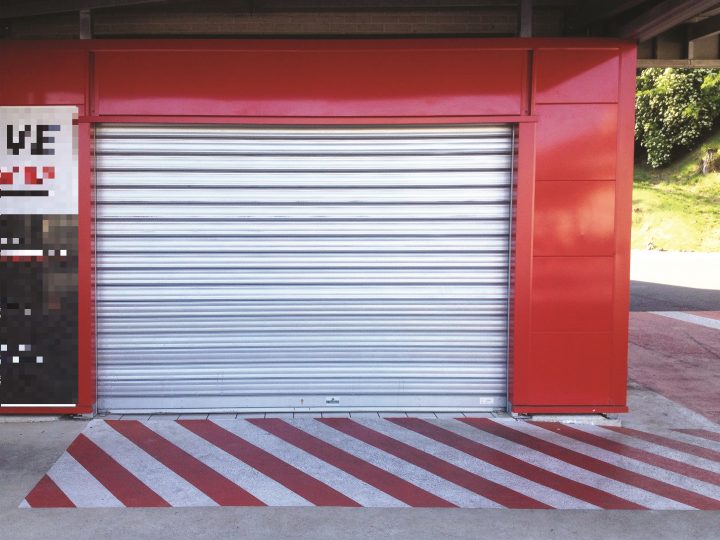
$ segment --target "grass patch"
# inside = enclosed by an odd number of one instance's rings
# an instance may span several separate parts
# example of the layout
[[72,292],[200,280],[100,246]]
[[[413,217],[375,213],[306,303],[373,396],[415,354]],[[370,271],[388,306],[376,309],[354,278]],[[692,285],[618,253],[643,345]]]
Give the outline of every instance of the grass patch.
[[720,149],[720,129],[699,147],[664,168],[654,169],[642,164],[636,164],[633,197],[632,248],[680,251],[720,252],[720,171],[702,175],[700,171],[700,162],[707,148]]

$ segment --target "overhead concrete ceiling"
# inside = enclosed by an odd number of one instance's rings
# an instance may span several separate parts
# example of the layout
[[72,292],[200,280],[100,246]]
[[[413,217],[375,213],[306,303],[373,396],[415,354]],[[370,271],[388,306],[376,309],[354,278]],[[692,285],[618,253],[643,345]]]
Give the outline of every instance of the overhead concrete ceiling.
[[550,37],[573,36],[617,37],[639,42],[639,62],[641,66],[720,66],[720,0],[303,0],[3,0],[0,4],[0,37],[21,39],[36,38],[238,37],[255,36],[420,36],[537,36]]

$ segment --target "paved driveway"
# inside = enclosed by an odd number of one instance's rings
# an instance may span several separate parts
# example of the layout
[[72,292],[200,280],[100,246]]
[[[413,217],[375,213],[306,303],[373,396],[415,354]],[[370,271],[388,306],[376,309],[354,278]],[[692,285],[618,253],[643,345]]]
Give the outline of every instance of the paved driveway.
[[632,510],[720,510],[720,431],[692,429],[661,434],[615,426],[567,425],[558,423],[475,417],[434,419],[403,417],[378,418],[286,418],[162,420],[93,420],[20,504],[23,508],[218,506],[309,506],[407,508],[617,509]]
[[680,404],[702,415],[713,423],[720,423],[720,253],[683,253],[648,251],[633,251],[629,348],[629,376],[631,394],[647,389],[675,403]]

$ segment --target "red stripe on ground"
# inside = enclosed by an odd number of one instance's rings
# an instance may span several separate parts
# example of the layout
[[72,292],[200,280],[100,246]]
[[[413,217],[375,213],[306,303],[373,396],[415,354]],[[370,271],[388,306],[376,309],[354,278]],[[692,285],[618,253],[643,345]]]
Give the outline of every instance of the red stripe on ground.
[[605,509],[645,509],[645,507],[609,493],[554,473],[482,444],[420,419],[412,418],[398,418],[389,420],[441,443],[452,447],[476,458],[537,483]]
[[359,507],[360,504],[322,482],[258,447],[246,441],[237,435],[208,420],[177,420],[179,424],[216,446],[281,484],[317,506],[328,506]]
[[55,483],[49,476],[44,475],[38,483],[25,498],[31,508],[73,508],[76,506]]
[[127,507],[169,507],[170,505],[162,498],[84,435],[80,433],[66,451],[119,500]]
[[351,419],[341,418],[325,418],[322,422],[346,434],[426,470],[466,489],[509,508],[520,509],[551,509],[552,507],[539,501],[445,461],[404,443],[361,425]]
[[720,433],[707,430],[703,429],[676,429],[672,431],[674,431],[683,433],[691,435],[696,437],[705,439],[711,441],[720,442]]
[[539,438],[513,429],[487,419],[480,419],[466,418],[465,422],[477,428],[497,435],[594,473],[644,490],[698,509],[709,510],[720,510],[720,501],[666,483],[661,481],[611,464]]
[[649,313],[633,312],[630,316],[629,336],[630,344],[629,353],[632,359],[629,365],[629,377],[654,391],[703,415],[715,423],[720,423],[720,413],[717,396],[717,382],[720,378],[720,364],[714,356],[720,346],[720,331],[700,325]]
[[248,419],[247,421],[291,444],[336,467],[372,486],[411,506],[418,507],[455,507],[455,505],[406,481],[347,452],[329,444],[279,419]]
[[630,428],[611,426],[602,426],[609,430],[653,443],[709,460],[720,462],[720,452],[692,444],[653,434]]
[[536,422],[539,426],[549,430],[599,448],[679,474],[705,482],[720,485],[720,474],[673,459],[662,456],[593,434],[565,425],[560,425],[556,423]]
[[106,423],[170,469],[200,490],[220,505],[225,506],[265,506],[264,503],[191,455],[159,435],[138,421],[132,420],[106,420]]

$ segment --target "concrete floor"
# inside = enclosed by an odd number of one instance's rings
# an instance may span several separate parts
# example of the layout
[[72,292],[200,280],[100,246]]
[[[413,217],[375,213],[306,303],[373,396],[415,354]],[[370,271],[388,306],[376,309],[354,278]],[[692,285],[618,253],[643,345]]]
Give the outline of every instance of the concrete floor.
[[[611,539],[628,538],[647,539],[715,539],[720,528],[720,512],[682,511],[575,511],[404,509],[264,508],[79,509],[18,510],[17,505],[84,427],[87,421],[63,419],[51,422],[8,422],[0,426],[0,539],[46,538],[60,539],[135,538],[179,539],[188,538],[279,538],[318,539],[376,538],[449,539],[504,538]],[[623,422],[629,427],[664,430],[669,426],[708,428],[718,431],[720,427],[698,414],[644,388],[630,387],[631,414]]]
[[[271,508],[72,509],[25,510],[17,508],[18,504],[86,425],[85,421],[63,419],[50,422],[9,422],[0,424],[0,538],[9,540],[31,538],[73,539],[122,538],[148,538],[180,540],[186,538],[290,538],[320,540],[357,538],[468,539],[492,538],[553,539],[716,539],[720,530],[720,512],[686,511],[558,511],[516,510]],[[633,297],[635,308],[648,310],[683,309],[697,311],[720,310],[720,285],[713,284],[712,272],[720,276],[714,259],[708,259],[696,282],[703,286],[688,286],[685,280],[699,265],[694,259],[683,267],[681,258],[673,257],[672,265],[684,278],[676,280],[658,280],[651,295],[641,290],[645,298]],[[660,431],[678,427],[720,430],[720,426],[699,411],[674,401],[641,381],[631,380],[629,387],[630,413],[623,416],[623,426]],[[634,255],[634,278],[638,283],[651,278],[663,257]],[[649,267],[639,270],[635,267],[642,258]],[[688,293],[677,288],[712,292]],[[720,347],[711,354],[720,354]],[[703,406],[692,403],[695,409]]]

